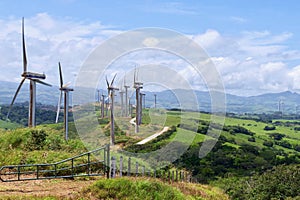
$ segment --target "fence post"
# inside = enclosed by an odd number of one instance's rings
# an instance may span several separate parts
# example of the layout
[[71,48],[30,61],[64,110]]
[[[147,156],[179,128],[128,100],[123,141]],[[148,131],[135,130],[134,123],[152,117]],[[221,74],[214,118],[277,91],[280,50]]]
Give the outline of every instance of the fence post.
[[116,172],[116,158],[113,156],[111,159],[111,167],[110,178],[115,178]]
[[138,175],[138,169],[139,165],[137,161],[136,163],[136,167],[135,174],[136,178]]
[[88,153],[88,166],[87,164],[88,168],[88,177],[90,174],[90,153]]
[[71,161],[72,165],[71,169],[72,173],[72,178],[74,175],[74,159],[73,157]]
[[18,174],[18,182],[20,179],[20,166],[17,166]]
[[107,151],[106,149],[107,153],[106,157],[107,159],[106,168],[107,178],[110,178],[110,146],[108,143],[107,147]]
[[172,182],[174,182],[174,171],[172,171]]
[[38,180],[39,178],[39,165],[36,165],[37,168],[36,171],[37,169],[36,174]]
[[57,178],[57,164],[54,165],[55,169],[55,178]]
[[128,161],[128,169],[127,176],[130,176],[131,174],[130,175],[131,171],[130,173],[131,169],[131,158],[129,156]]
[[145,174],[145,166],[143,166],[142,169],[142,175],[144,178]]
[[120,175],[118,176],[122,177],[123,169],[123,158],[121,155],[120,160]]
[[178,170],[176,170],[176,183],[178,180]]

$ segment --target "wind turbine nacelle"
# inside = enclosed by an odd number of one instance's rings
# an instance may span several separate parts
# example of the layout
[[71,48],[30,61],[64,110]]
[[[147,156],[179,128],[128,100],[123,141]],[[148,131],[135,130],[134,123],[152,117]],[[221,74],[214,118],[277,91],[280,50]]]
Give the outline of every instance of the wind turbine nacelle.
[[138,88],[142,89],[143,87],[143,83],[137,82],[134,83],[134,88]]
[[74,91],[74,89],[72,88],[62,87],[64,88],[58,88],[62,91],[68,91],[66,92],[70,91]]
[[44,74],[35,73],[29,72],[24,72],[21,76],[26,78],[35,79],[46,79],[46,75]]

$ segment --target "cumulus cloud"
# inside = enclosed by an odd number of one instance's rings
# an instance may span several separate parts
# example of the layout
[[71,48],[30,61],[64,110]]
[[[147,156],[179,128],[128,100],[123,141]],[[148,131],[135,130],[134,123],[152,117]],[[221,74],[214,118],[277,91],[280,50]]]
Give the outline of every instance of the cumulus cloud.
[[[53,84],[57,84],[57,65],[58,61],[61,61],[64,72],[65,80],[73,80],[76,73],[84,60],[94,48],[107,38],[117,33],[110,27],[102,25],[101,22],[97,22],[73,21],[72,19],[64,18],[56,18],[51,16],[46,13],[40,13],[32,17],[25,19],[25,36],[27,52],[28,70],[35,72],[46,73],[47,77],[47,81]],[[15,80],[19,80],[22,72],[21,33],[21,19],[10,18],[9,20],[0,20],[0,51],[1,55],[0,62],[0,67],[6,72],[4,73],[0,74],[0,79],[8,81]],[[110,32],[106,32],[109,28]]]
[[294,34],[285,32],[281,34],[274,35],[268,31],[263,31],[243,32],[239,35],[232,37],[225,36],[221,34],[216,30],[207,30],[205,33],[194,36],[193,39],[207,51],[222,76],[225,87],[228,92],[240,95],[253,95],[266,92],[279,92],[287,90],[295,90],[298,88],[295,83],[300,81],[297,77],[299,71],[299,67],[293,68],[293,61],[300,60],[300,51],[298,50],[289,49],[286,43]]
[[[261,31],[243,32],[238,35],[232,36],[225,35],[216,30],[210,29],[202,33],[187,36],[204,48],[220,73],[223,80],[226,91],[232,93],[240,95],[252,95],[265,92],[278,92],[286,90],[300,90],[300,65],[294,66],[296,61],[300,60],[300,51],[296,49],[290,49],[286,44],[289,39],[294,35],[291,33],[285,32],[275,35],[268,31]],[[99,21],[78,21],[68,18],[60,18],[51,16],[46,13],[41,13],[29,18],[25,18],[25,30],[28,64],[29,71],[38,72],[45,72],[47,76],[46,81],[58,86],[58,75],[57,62],[61,61],[66,82],[74,80],[74,76],[78,73],[80,67],[91,51],[108,38],[122,32],[113,27],[104,25]],[[0,75],[0,80],[13,81],[19,81],[22,70],[21,37],[21,19],[10,18],[6,20],[0,20],[0,65],[2,72]],[[115,66],[114,72],[121,69],[121,73],[125,73],[126,69],[122,68],[124,62],[143,65],[149,64],[169,66],[176,70],[184,79],[189,80],[194,89],[205,90],[205,83],[187,62],[181,58],[165,53],[151,53],[148,52],[132,54],[123,59],[118,60]]]

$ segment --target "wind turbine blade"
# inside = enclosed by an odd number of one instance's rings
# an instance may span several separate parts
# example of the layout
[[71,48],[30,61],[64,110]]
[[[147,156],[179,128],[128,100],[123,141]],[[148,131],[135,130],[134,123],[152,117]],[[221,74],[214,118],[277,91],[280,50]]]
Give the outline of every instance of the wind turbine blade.
[[34,79],[34,81],[44,85],[52,87],[52,85],[44,82],[38,79]]
[[54,122],[58,123],[59,114],[61,102],[62,96],[62,92],[61,90],[58,103],[57,110],[56,121]]
[[58,65],[59,63],[59,68],[60,82],[60,86],[62,89],[63,85],[63,79],[61,65],[59,61]]
[[107,88],[109,88],[109,83],[106,75],[106,78]]
[[136,69],[135,67],[134,76],[134,85],[136,82]]
[[113,78],[111,82],[111,86],[112,86],[116,77],[117,73],[116,73]]
[[69,82],[64,85],[61,87],[65,88],[71,85],[71,82]]
[[8,119],[11,109],[18,94],[23,84],[26,79],[25,76],[21,81],[17,89],[12,101],[10,105],[9,110],[7,114],[7,119]]
[[27,72],[27,63],[26,50],[25,43],[24,28],[24,16],[22,19],[22,40],[23,56],[23,73]]

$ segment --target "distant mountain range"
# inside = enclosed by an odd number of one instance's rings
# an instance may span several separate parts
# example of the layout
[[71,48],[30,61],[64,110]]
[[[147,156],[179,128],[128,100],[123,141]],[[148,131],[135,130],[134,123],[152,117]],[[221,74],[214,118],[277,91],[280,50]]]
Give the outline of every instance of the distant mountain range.
[[[227,112],[240,113],[269,113],[278,111],[279,103],[281,99],[281,107],[284,113],[293,113],[300,112],[300,94],[288,91],[284,92],[278,93],[268,93],[260,95],[247,97],[228,94],[226,94],[226,108]],[[157,94],[157,106],[168,108],[180,108],[180,103],[176,97],[176,96],[182,98],[187,91],[180,89],[175,90],[167,90],[159,92],[152,92],[142,91],[146,94],[145,99],[146,107],[154,107],[154,94]],[[57,86],[48,87],[43,85],[37,84],[37,102],[48,105],[57,105],[58,97],[60,92]],[[0,104],[9,104],[11,101],[19,83],[0,81]],[[194,91],[199,103],[199,109],[202,111],[210,111],[211,100],[208,92],[200,91]],[[25,102],[29,100],[29,84],[25,82],[15,102]],[[135,103],[135,98],[131,96],[131,101]],[[118,96],[115,101],[120,101]],[[108,92],[103,91],[105,95]],[[95,95],[95,100],[97,99],[97,95]],[[183,101],[190,101],[187,99]]]

